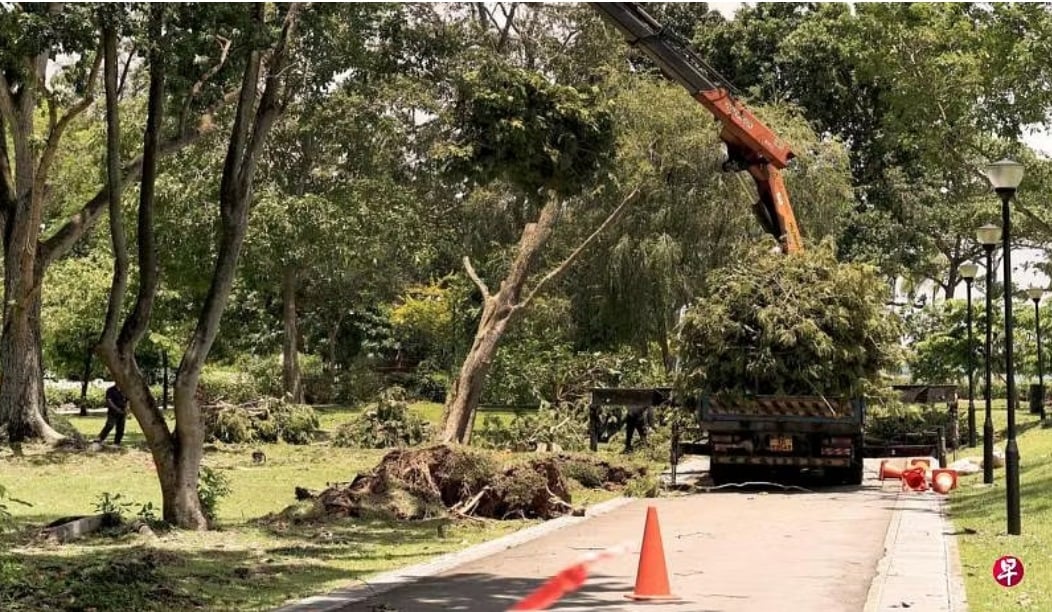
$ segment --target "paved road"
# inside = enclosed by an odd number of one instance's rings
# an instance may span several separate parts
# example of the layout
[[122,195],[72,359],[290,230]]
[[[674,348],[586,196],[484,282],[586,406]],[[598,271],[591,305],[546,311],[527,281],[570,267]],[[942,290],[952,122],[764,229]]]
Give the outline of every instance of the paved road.
[[636,553],[603,563],[582,590],[566,598],[552,610],[639,610],[655,608],[626,601],[624,595],[632,591],[637,569],[639,545],[648,504],[657,506],[673,591],[683,600],[659,605],[660,609],[679,612],[734,611],[863,611],[871,583],[884,552],[885,536],[895,505],[895,487],[882,488],[869,471],[866,483],[859,489],[829,489],[813,493],[749,492],[717,492],[679,498],[636,501],[611,512],[495,555],[341,608],[343,612],[411,612],[435,610],[475,612],[501,612],[559,570],[590,550],[614,546],[630,539]]

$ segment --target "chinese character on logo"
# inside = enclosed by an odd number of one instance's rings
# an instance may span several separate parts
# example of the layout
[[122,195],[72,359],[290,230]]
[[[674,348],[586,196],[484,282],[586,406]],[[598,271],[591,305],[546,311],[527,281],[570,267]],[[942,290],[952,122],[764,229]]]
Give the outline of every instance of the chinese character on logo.
[[993,570],[993,577],[1002,587],[1013,587],[1017,585],[1022,581],[1024,574],[1024,567],[1021,560],[1013,556],[1005,556],[1000,558],[994,563]]

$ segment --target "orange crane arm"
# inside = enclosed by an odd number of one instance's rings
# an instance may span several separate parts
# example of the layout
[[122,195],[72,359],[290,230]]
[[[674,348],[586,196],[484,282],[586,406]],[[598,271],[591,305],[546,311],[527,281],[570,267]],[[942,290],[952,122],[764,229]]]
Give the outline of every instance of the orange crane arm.
[[726,144],[729,157],[724,169],[747,170],[756,183],[759,197],[753,208],[764,230],[777,237],[784,253],[796,252],[803,248],[801,237],[780,170],[794,157],[791,147],[747,109],[733,94],[734,88],[712,68],[684,41],[662,26],[635,3],[589,3],[622,32],[629,44],[640,49],[671,79],[679,83],[721,122],[720,137]]

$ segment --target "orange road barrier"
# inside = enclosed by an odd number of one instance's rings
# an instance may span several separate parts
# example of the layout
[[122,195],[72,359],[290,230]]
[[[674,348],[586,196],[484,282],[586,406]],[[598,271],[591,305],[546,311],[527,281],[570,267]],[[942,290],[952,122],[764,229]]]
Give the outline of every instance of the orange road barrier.
[[602,560],[627,552],[629,546],[620,546],[598,553],[594,553],[584,556],[576,563],[562,570],[523,599],[516,603],[509,611],[522,611],[545,610],[568,593],[578,590],[586,581],[590,566]]
[[941,494],[947,494],[958,486],[958,476],[956,470],[948,469],[935,469],[932,474],[932,489]]
[[913,467],[902,472],[902,489],[905,490],[908,488],[917,491],[927,491],[927,486],[924,467]]
[[903,469],[892,464],[893,460],[882,460],[880,466],[878,476],[879,480],[901,480]]
[[679,600],[678,596],[671,594],[656,507],[650,505],[648,509],[634,593],[625,596],[638,601],[658,601]]

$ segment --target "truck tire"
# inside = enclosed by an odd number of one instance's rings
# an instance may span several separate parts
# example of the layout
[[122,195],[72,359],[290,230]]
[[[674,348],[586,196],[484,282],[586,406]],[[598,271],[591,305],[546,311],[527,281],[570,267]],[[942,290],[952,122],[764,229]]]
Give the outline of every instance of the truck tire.
[[831,468],[826,468],[826,482],[833,485],[842,485],[857,486],[862,484],[864,475],[864,467],[862,461],[857,461],[847,467]]
[[709,473],[713,484],[717,486],[730,483],[737,482],[738,475],[740,472],[739,466],[734,464],[720,463],[713,462],[710,457],[710,468]]

